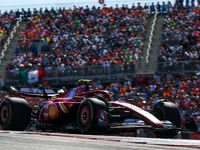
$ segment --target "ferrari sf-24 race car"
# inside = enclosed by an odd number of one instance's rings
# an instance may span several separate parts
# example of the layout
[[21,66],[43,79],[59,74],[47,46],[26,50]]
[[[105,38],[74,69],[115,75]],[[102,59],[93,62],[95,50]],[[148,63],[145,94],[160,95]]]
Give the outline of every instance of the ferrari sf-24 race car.
[[[41,131],[62,131],[75,132],[73,131],[89,134],[103,134],[112,133],[135,132],[139,129],[147,129],[152,131],[158,138],[172,138],[176,136],[179,131],[188,132],[195,132],[197,129],[195,122],[191,115],[186,114],[185,123],[185,127],[181,127],[181,118],[179,110],[175,104],[164,100],[157,100],[152,110],[148,110],[140,108],[130,103],[118,101],[111,101],[112,92],[104,90],[91,90],[89,87],[90,80],[79,80],[80,85],[77,87],[67,91],[62,91],[51,89],[45,89],[43,86],[37,89],[27,88],[17,88],[11,87],[12,91],[10,97],[3,99],[0,106],[0,125],[3,130],[15,130],[22,131],[28,128],[34,128]],[[39,97],[45,99],[44,101],[37,106],[30,107],[27,102],[23,97]]]

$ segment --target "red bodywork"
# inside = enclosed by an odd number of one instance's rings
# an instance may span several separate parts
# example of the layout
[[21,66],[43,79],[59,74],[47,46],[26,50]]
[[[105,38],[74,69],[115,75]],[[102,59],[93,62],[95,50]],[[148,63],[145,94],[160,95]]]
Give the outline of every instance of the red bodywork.
[[[65,92],[58,95],[53,96],[50,100],[42,102],[40,105],[41,108],[38,120],[39,123],[45,123],[50,124],[59,119],[59,118],[63,118],[63,116],[67,119],[67,115],[69,115],[69,123],[71,120],[70,116],[76,117],[76,115],[73,116],[73,114],[77,113],[79,105],[80,105],[85,98],[94,97],[97,95],[103,96],[108,102],[109,107],[125,107],[125,111],[130,111],[133,115],[137,116],[150,124],[154,127],[163,127],[163,123],[150,113],[134,105],[125,102],[121,102],[113,101],[111,99],[112,94],[110,91],[100,90],[85,91],[86,87],[86,85],[82,85]],[[12,96],[20,96],[20,92],[14,92],[13,91]],[[72,113],[70,115],[70,112],[74,112]]]

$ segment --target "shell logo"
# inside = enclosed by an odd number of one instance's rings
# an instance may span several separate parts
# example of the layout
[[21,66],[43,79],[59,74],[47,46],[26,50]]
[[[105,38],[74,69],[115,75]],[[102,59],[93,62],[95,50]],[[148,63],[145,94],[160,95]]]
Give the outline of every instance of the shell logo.
[[50,106],[49,113],[52,119],[53,118],[57,118],[58,114],[57,106],[54,104]]

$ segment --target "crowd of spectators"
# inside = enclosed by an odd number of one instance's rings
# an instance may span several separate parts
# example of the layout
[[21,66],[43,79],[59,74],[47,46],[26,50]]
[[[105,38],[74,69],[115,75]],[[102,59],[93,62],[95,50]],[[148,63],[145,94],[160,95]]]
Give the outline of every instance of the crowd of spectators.
[[[145,35],[145,29],[147,22],[149,13],[148,8],[144,8],[138,3],[137,7],[133,5],[132,9],[127,6],[117,7],[107,7],[105,4],[103,8],[93,6],[92,8],[86,7],[84,10],[83,7],[70,9],[60,8],[56,10],[53,7],[50,11],[46,8],[45,10],[40,9],[39,11],[35,9],[32,13],[29,9],[26,13],[27,17],[29,20],[26,27],[21,33],[17,48],[11,62],[7,66],[8,73],[17,68],[19,69],[20,65],[28,69],[27,64],[31,64],[32,68],[36,68],[40,65],[47,68],[59,68],[59,72],[67,72],[67,74],[78,73],[78,70],[81,70],[81,66],[99,66],[100,69],[90,69],[89,72],[101,74],[104,73],[109,74],[108,68],[117,70],[112,73],[116,73],[124,69],[122,65],[129,66],[128,70],[134,70],[140,56],[141,51],[140,46],[142,45],[142,41],[146,39]],[[38,52],[38,42],[42,41],[42,53]],[[109,67],[115,65],[120,66],[111,68]],[[32,54],[26,54],[32,50]],[[79,67],[79,69],[72,70],[76,67]],[[35,62],[29,62],[33,60]]]
[[200,53],[199,48],[200,44],[199,29],[200,22],[199,21],[199,16],[200,8],[199,6],[195,6],[193,2],[190,6],[188,2],[184,7],[182,3],[176,2],[175,3],[175,4],[168,9],[167,8],[164,21],[163,34],[163,42],[161,47],[160,48],[159,53],[158,62],[168,62],[187,61],[191,61],[200,60]]
[[11,10],[12,11],[8,12],[7,11],[3,13],[0,10],[0,51],[2,50],[3,46],[6,42],[9,35],[17,20],[18,17],[20,17],[15,14],[17,13],[15,13]]

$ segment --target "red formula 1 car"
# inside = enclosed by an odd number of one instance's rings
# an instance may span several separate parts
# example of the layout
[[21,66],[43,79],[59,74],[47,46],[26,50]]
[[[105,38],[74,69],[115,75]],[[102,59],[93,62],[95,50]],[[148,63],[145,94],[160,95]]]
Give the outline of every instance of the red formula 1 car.
[[[81,85],[66,92],[60,92],[53,90],[41,88],[36,89],[28,88],[22,88],[16,89],[12,87],[13,92],[11,94],[12,97],[6,98],[1,102],[0,109],[0,125],[3,130],[23,130],[34,127],[37,130],[45,130],[74,131],[78,131],[82,133],[93,134],[100,134],[130,132],[134,132],[138,129],[147,129],[153,131],[156,136],[162,138],[173,138],[180,131],[196,132],[197,128],[193,118],[189,115],[186,115],[185,129],[181,128],[181,120],[180,113],[175,104],[162,100],[157,101],[154,105],[153,110],[145,110],[129,103],[116,101],[111,101],[112,93],[104,90],[90,90],[89,87],[90,80],[80,80]],[[30,107],[25,99],[21,98],[24,97],[40,97],[46,99],[38,106]]]

